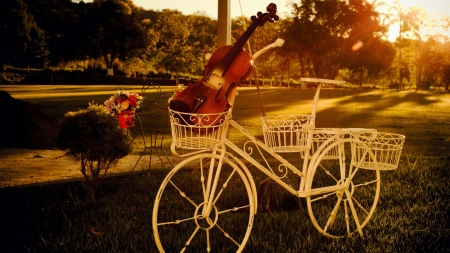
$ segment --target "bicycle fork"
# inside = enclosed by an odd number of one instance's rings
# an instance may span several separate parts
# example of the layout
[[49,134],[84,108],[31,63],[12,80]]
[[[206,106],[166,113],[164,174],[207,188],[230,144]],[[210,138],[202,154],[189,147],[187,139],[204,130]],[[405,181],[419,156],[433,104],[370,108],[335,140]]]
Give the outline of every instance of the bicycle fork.
[[204,203],[201,213],[203,217],[209,217],[216,199],[220,196],[220,192],[217,194],[215,194],[221,173],[224,156],[224,151],[219,159],[212,158],[210,162],[208,173],[207,177],[205,178],[204,172],[203,168],[201,171],[201,177]]

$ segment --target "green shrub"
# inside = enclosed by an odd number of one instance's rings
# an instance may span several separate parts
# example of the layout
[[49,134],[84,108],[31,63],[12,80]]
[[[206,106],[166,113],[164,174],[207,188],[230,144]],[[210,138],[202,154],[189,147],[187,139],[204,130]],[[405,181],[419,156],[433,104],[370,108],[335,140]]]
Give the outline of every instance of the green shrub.
[[62,150],[66,150],[66,154],[73,158],[77,161],[81,161],[81,172],[85,178],[84,185],[87,192],[87,196],[93,200],[96,191],[101,181],[107,173],[108,169],[117,164],[118,160],[127,155],[130,151],[130,146],[125,144],[124,136],[121,129],[118,126],[117,118],[111,116],[104,106],[90,103],[87,109],[83,109],[75,112],[69,112],[65,114],[61,122],[57,140],[58,145]]

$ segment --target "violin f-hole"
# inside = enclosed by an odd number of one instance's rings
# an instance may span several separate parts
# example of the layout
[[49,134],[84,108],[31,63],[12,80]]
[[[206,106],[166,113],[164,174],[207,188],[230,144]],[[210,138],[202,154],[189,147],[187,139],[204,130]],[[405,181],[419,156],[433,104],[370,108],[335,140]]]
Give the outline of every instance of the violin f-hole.
[[220,102],[221,101],[220,96],[219,96],[223,87],[222,86],[216,94],[215,99],[216,102]]

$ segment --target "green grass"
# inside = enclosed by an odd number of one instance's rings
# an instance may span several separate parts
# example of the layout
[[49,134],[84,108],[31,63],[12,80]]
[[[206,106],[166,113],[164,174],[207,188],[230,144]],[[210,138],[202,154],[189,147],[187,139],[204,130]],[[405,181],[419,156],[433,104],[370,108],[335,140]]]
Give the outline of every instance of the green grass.
[[[269,213],[260,212],[256,216],[250,238],[244,252],[450,252],[447,245],[450,240],[450,199],[449,194],[450,162],[449,157],[450,137],[448,110],[450,102],[450,95],[405,91],[401,92],[365,90],[322,90],[319,101],[316,127],[355,127],[374,128],[379,131],[406,134],[406,141],[398,170],[381,172],[381,195],[375,213],[364,230],[365,240],[358,235],[344,239],[329,239],[320,234],[310,220],[304,199],[289,205],[293,197],[288,197],[281,211]],[[156,252],[151,225],[151,208],[158,188],[168,170],[154,170],[149,174],[136,175],[131,178],[115,177],[106,179],[99,190],[96,202],[85,202],[83,195],[83,190],[79,182],[18,188],[0,188],[0,201],[4,203],[2,222],[2,252]],[[91,100],[104,101],[112,94],[111,87],[90,88],[84,87],[67,87],[72,95],[44,97],[48,90],[35,91],[31,94],[24,91],[18,92],[11,88],[10,94],[41,105],[43,110],[53,115],[62,115],[65,111],[84,106]],[[289,89],[264,89],[262,93],[267,114],[307,114],[311,112],[313,90]],[[233,118],[256,136],[261,136],[260,119],[261,114],[255,90],[242,89],[236,100]],[[237,134],[231,132],[229,137],[237,143],[242,142]],[[175,232],[172,239],[177,243],[185,242]],[[257,184],[263,180],[261,174],[253,171]],[[58,86],[53,93],[58,94]],[[140,143],[135,143],[137,151]]]
[[[405,155],[441,156],[448,157],[450,152],[450,128],[444,126],[450,125],[450,118],[447,111],[450,106],[450,94],[441,92],[415,91],[332,89],[321,89],[317,112],[316,127],[320,128],[337,127],[353,127],[374,128],[381,132],[397,133],[406,135],[404,150]],[[39,105],[42,110],[50,115],[61,116],[66,112],[86,108],[88,103],[92,101],[102,103],[119,89],[140,92],[141,86],[93,85],[74,86],[68,85],[59,85],[47,86],[35,85],[31,86],[15,85],[0,87],[15,98]],[[310,114],[315,90],[311,89],[285,88],[262,89],[262,97],[266,114]],[[261,111],[256,90],[252,88],[244,88],[238,91],[233,111],[233,118],[255,136],[262,136],[260,119]],[[161,91],[165,97],[157,104],[162,107],[168,106],[165,102],[168,95],[175,92],[177,87],[162,87]],[[158,96],[155,89],[148,89],[145,95],[151,100],[155,100]],[[141,144],[140,130],[135,129],[137,138],[137,144]],[[143,122],[144,130],[148,132],[148,123]],[[161,131],[168,133],[167,126],[162,126]],[[166,147],[171,140],[167,139],[165,143]],[[158,110],[152,108],[151,113]],[[233,132],[229,137],[233,140]],[[136,145],[138,151],[140,145]]]
[[[129,191],[117,194],[124,182],[124,178],[112,178],[105,181],[100,190],[100,195],[96,202],[85,202],[79,184],[73,183],[39,186],[16,189],[1,189],[0,194],[3,203],[7,203],[3,209],[2,221],[3,239],[2,252],[92,252],[156,252],[151,227],[150,209],[159,184],[168,171],[153,171],[149,178],[143,175],[132,180],[139,185],[147,185],[138,192],[133,193]],[[358,235],[345,239],[329,239],[318,233],[310,221],[304,202],[297,208],[287,208],[281,212],[263,213],[256,214],[253,230],[244,252],[450,252],[446,244],[450,239],[450,230],[449,223],[450,211],[448,179],[450,175],[449,161],[441,159],[418,159],[410,163],[403,161],[398,170],[382,173],[382,186],[380,200],[374,215],[364,230],[365,236],[364,241]],[[176,233],[172,236],[176,239],[180,236]]]

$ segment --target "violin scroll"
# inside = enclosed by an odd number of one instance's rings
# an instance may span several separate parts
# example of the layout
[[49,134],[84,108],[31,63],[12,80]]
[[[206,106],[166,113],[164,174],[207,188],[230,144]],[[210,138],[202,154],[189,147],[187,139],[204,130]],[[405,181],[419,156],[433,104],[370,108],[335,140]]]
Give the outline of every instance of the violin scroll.
[[260,20],[259,22],[259,26],[263,26],[267,21],[270,22],[278,21],[279,19],[280,18],[276,15],[277,9],[277,8],[276,4],[272,3],[270,3],[267,7],[267,13],[258,12],[257,15],[258,16],[251,16],[251,20],[254,21],[258,19]]
[[267,6],[266,10],[268,10],[266,11],[272,14],[276,14],[277,10],[277,8],[276,4],[272,3],[271,3]]

